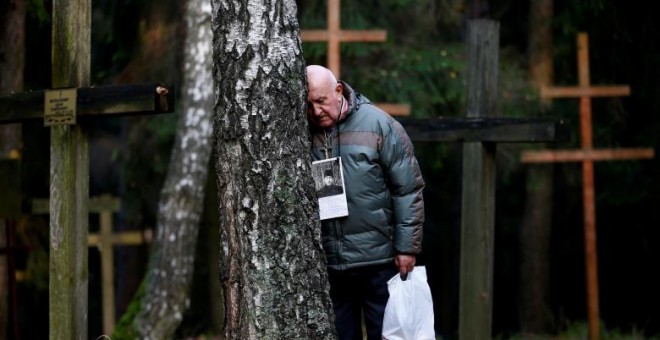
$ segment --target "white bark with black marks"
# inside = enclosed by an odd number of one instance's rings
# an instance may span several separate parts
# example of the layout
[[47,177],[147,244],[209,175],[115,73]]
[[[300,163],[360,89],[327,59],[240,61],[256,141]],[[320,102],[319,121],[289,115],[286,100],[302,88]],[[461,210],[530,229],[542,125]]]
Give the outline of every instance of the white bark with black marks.
[[183,112],[179,121],[167,175],[160,197],[156,238],[152,248],[145,285],[144,296],[140,305],[140,311],[134,321],[134,327],[143,339],[163,339],[172,338],[190,303],[189,293],[193,277],[194,259],[204,199],[205,186],[207,182],[208,164],[212,149],[212,69],[211,6],[208,1],[198,0],[188,0],[185,14],[186,30],[186,38],[184,56],[184,72],[181,99]]
[[306,90],[304,66],[296,14],[296,4],[294,0],[250,1],[213,0],[214,68],[215,103],[214,118],[215,150],[218,160],[216,166],[220,211],[222,256],[221,273],[225,295],[226,339],[335,339],[334,316],[330,300],[325,259],[320,241],[320,226],[317,203],[310,168],[311,161],[308,127],[306,117]]

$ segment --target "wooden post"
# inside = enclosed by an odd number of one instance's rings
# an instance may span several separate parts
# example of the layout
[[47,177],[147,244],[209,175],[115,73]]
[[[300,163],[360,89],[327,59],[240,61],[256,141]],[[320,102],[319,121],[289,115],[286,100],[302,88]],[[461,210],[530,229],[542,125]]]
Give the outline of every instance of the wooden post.
[[[50,200],[50,246],[49,311],[50,339],[88,339],[88,254],[87,245],[88,219],[89,165],[87,133],[82,125],[62,125],[51,127]],[[53,4],[52,45],[52,88],[62,88],[88,86],[90,82],[91,44],[91,0],[54,0]]]
[[554,142],[564,140],[568,140],[569,132],[566,122],[561,119],[539,118],[513,118],[509,117],[495,118],[480,117],[464,118],[444,117],[422,118],[396,117],[396,119],[402,124],[412,141],[419,142],[456,142],[460,143],[471,142],[510,143],[518,143],[523,142],[527,143]]
[[[386,41],[387,37],[387,32],[383,30],[341,30],[340,17],[341,7],[340,0],[328,0],[327,5],[327,30],[302,30],[301,35],[302,41],[315,42],[319,42],[326,41],[328,46],[327,57],[327,66],[339,80],[341,76],[341,57],[340,44],[343,42],[379,42]],[[383,110],[391,115],[404,116],[410,114],[410,106],[406,104],[378,103],[376,105]]]
[[[463,147],[463,172],[461,226],[459,315],[459,338],[472,340],[491,339],[491,328],[494,240],[495,188],[495,143],[477,142],[466,142]],[[495,116],[497,107],[497,90],[499,39],[499,23],[487,20],[478,20],[468,23],[467,48],[467,117]]]
[[541,96],[545,98],[552,98],[571,97],[580,99],[580,132],[581,150],[531,151],[522,153],[522,161],[527,163],[560,162],[582,161],[585,254],[587,305],[589,336],[591,340],[600,339],[600,320],[599,311],[596,234],[595,190],[594,179],[594,161],[634,159],[646,159],[654,157],[654,150],[650,148],[620,149],[603,149],[597,150],[593,148],[591,98],[603,96],[626,96],[630,94],[630,88],[626,86],[594,86],[590,85],[588,39],[587,33],[579,33],[577,39],[578,51],[577,55],[579,79],[579,85],[575,87],[547,87],[541,89]]

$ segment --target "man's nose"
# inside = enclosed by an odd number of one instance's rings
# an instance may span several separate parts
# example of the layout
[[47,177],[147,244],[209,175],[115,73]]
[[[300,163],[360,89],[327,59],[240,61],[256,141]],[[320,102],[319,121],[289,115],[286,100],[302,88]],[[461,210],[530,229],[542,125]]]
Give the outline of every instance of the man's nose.
[[319,106],[315,105],[312,105],[311,109],[313,114],[316,116],[318,116],[322,115],[322,110]]

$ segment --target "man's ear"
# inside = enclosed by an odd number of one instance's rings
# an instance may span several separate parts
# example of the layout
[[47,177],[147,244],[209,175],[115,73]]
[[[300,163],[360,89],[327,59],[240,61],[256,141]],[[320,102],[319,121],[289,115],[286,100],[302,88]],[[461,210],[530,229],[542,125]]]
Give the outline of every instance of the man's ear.
[[341,82],[337,82],[336,86],[335,91],[337,94],[342,95],[343,91],[343,86]]

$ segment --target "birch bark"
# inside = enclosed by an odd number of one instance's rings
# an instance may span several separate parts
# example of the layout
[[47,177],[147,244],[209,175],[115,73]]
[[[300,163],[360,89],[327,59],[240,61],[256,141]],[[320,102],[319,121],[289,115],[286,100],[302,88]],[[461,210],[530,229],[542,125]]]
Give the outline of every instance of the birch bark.
[[155,241],[152,247],[140,310],[135,319],[133,324],[142,339],[161,339],[172,338],[183,317],[185,311],[190,303],[189,292],[193,276],[194,258],[203,206],[205,187],[207,181],[208,165],[212,148],[212,117],[211,8],[209,1],[197,0],[188,0],[185,13],[186,33],[183,80],[181,97],[182,107],[166,179],[160,197]]
[[320,241],[320,224],[310,168],[310,142],[306,116],[306,88],[304,66],[294,0],[213,0],[213,29],[214,91],[216,99],[214,110],[214,130],[222,247],[221,273],[225,298],[226,339],[335,339],[334,317],[329,296],[325,259]]

